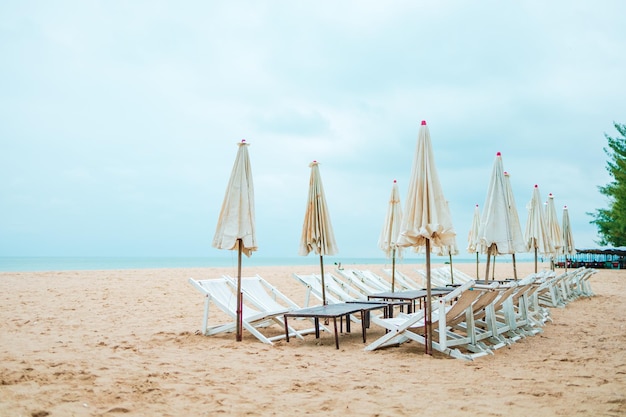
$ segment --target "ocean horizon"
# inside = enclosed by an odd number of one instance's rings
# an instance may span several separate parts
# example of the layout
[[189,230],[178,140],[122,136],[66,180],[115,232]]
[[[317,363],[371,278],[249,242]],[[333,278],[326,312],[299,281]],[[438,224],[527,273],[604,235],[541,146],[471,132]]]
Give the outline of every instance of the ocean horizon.
[[[187,268],[237,267],[237,255],[226,257],[126,257],[91,257],[87,256],[77,257],[34,256],[30,257],[0,257],[0,272],[72,271],[81,270],[115,270],[138,269]],[[315,255],[306,256],[278,257],[253,256],[249,257],[243,256],[243,267],[315,265],[319,265],[319,257]],[[391,260],[383,257],[377,258],[347,258],[324,256],[324,265],[336,267],[340,262],[342,266],[359,265],[391,265]],[[409,264],[422,264],[426,261],[422,254],[421,256],[396,260],[396,265]],[[452,263],[471,263],[476,262],[476,257],[452,257]],[[448,257],[431,256],[431,262],[437,264],[449,263]],[[496,262],[511,263],[511,256],[499,256]],[[533,259],[517,258],[516,262],[529,262]],[[481,256],[480,263],[485,262],[485,257]]]

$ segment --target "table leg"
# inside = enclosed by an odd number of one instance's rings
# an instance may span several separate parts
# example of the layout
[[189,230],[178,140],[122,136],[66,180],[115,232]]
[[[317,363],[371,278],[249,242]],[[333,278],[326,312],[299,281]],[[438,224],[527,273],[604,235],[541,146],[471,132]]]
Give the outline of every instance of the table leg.
[[319,339],[320,335],[319,324],[319,318],[317,317],[314,318],[315,333],[316,339]]
[[346,332],[349,333],[350,333],[351,330],[350,325],[350,314],[347,314],[346,317]]
[[335,335],[336,349],[339,349],[338,333],[337,330],[337,317],[333,317],[334,323],[334,331]]
[[287,316],[284,316],[284,321],[286,337],[286,342],[289,342],[289,332],[288,325],[287,320],[288,322]]
[[361,313],[362,321],[361,319],[362,325],[362,329],[363,341],[365,344],[366,340],[366,329],[367,327],[366,322],[370,321],[369,320],[369,316],[370,312],[368,311],[363,311],[362,309]]

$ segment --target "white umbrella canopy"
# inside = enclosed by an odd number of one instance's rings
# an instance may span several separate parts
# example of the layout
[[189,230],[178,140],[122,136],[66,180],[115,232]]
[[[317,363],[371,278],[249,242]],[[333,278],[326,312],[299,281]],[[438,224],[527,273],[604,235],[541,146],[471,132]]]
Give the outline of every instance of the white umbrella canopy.
[[313,161],[310,165],[311,171],[307,204],[300,243],[299,255],[306,256],[312,251],[320,256],[320,266],[321,270],[323,303],[326,306],[323,258],[324,255],[332,255],[337,254],[338,250],[327,206],[319,168],[319,162]]
[[429,130],[425,121],[422,121],[418,136],[417,147],[413,163],[402,222],[401,233],[397,244],[402,247],[413,247],[417,253],[420,247],[425,247],[427,279],[426,318],[426,354],[432,354],[432,326],[430,264],[431,247],[451,246],[455,245],[455,232],[452,224],[451,217],[436,170]]
[[[520,248],[523,243],[523,241],[521,229],[521,225],[518,213],[513,191],[512,190],[510,173],[506,171],[504,172],[505,180],[505,184],[507,199],[509,207],[510,216],[509,218],[510,228],[516,236],[520,246]],[[514,277],[517,281],[516,256],[515,252],[511,254],[513,263]],[[494,259],[494,267],[495,265],[495,257]]]
[[476,254],[476,274],[477,280],[479,277],[479,254],[481,251],[481,245],[479,237],[480,225],[480,213],[479,206],[480,205],[476,204],[474,210],[473,218],[468,236],[468,245],[467,249],[468,253]]
[[532,197],[527,206],[528,212],[528,216],[525,233],[527,251],[533,251],[535,260],[535,273],[538,273],[537,261],[538,253],[546,255],[553,252],[552,245],[549,236],[543,212],[543,206],[538,185],[534,185]]
[[241,290],[241,253],[249,257],[253,251],[257,250],[255,226],[254,191],[251,167],[248,151],[249,144],[243,139],[238,145],[239,146],[219,216],[216,231],[213,240],[212,246],[218,249],[238,250],[237,302],[237,326],[236,341],[242,341],[242,314],[243,302]]
[[402,248],[398,247],[397,243],[400,232],[402,217],[402,212],[399,189],[396,180],[394,180],[385,219],[378,242],[379,248],[384,252],[387,257],[392,259],[392,274],[391,291],[394,292],[395,288],[395,262],[396,258],[402,258]]
[[562,227],[563,245],[561,249],[561,253],[565,254],[565,268],[567,273],[568,258],[567,260],[567,255],[575,255],[576,252],[573,235],[568,210],[566,205],[563,209],[562,222]]
[[563,246],[563,237],[561,227],[557,215],[554,201],[554,197],[552,193],[549,193],[546,205],[546,224],[549,238],[552,244],[551,261],[551,269],[554,270],[555,266],[554,264],[556,256],[560,253]]
[[489,267],[491,255],[502,254],[513,254],[526,251],[511,188],[504,171],[501,153],[497,152],[494,164],[480,223],[479,236],[482,251],[487,254],[486,280],[489,280]]

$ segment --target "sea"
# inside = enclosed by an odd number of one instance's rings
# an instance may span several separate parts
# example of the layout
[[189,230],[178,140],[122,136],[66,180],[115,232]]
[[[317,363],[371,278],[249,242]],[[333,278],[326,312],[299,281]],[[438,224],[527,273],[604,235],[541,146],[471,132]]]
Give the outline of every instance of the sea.
[[[185,268],[224,267],[236,267],[238,260],[235,252],[233,256],[217,257],[77,257],[0,257],[0,272],[70,271],[83,270],[117,270],[140,269]],[[319,265],[320,259],[317,255],[286,257],[266,257],[254,255],[248,258],[244,256],[241,263],[246,267],[265,266],[280,266]],[[323,258],[325,266],[340,266],[348,267],[352,265],[391,265],[391,260],[386,258],[343,258],[334,256]],[[425,260],[424,255],[418,257],[396,260],[396,264],[423,264]],[[453,257],[453,263],[471,263],[476,262],[476,257]],[[444,257],[431,256],[431,262],[438,264],[448,263],[449,259]],[[499,256],[497,262],[511,263],[511,258],[507,256]],[[525,262],[529,260],[517,258],[517,262]],[[481,263],[486,260],[481,256]]]

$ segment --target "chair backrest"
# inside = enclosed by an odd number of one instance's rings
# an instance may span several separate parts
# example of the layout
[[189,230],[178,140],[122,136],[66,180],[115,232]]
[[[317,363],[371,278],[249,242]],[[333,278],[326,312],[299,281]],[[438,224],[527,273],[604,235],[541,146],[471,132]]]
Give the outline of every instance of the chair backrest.
[[[417,278],[422,282],[416,281],[400,271],[396,269],[395,272],[395,281],[399,284],[407,289],[413,290],[414,289],[420,289],[425,288],[425,281],[421,276]],[[383,269],[384,272],[391,277],[393,271],[390,269]]]
[[[195,281],[193,284],[202,291],[223,311],[231,316],[236,317],[237,307],[237,296],[233,289],[231,280],[227,277]],[[243,319],[255,317],[263,313],[244,302],[242,313]]]
[[465,320],[465,313],[468,308],[482,295],[480,290],[475,290],[471,291],[470,290],[462,292],[456,301],[446,313],[446,325],[450,325],[455,324],[461,321]]
[[[438,274],[436,270],[432,270],[430,278],[431,278],[431,285],[434,286],[440,287],[444,287],[449,284],[451,283],[447,281],[447,279],[441,277],[439,273]],[[416,270],[426,283],[427,283],[427,272],[423,270]]]
[[[329,292],[333,294],[343,302],[351,301],[366,300],[368,297],[353,288],[352,288],[332,274],[326,273],[324,276],[324,283],[326,287],[327,296]],[[321,286],[321,275],[314,274],[319,280]]]
[[[241,287],[245,297],[253,304],[264,311],[275,312],[291,310],[299,308],[297,304],[289,299],[274,286],[258,275],[249,277],[242,277]],[[227,275],[225,277],[229,278],[236,291],[236,280]]]
[[339,270],[338,268],[337,273],[343,278],[351,285],[363,294],[368,295],[374,294],[380,292],[388,291],[390,286],[386,286],[379,285],[375,282],[371,282],[369,279],[364,276],[362,271],[354,270],[344,270],[346,269]]
[[[309,299],[311,294],[321,302],[323,298],[322,291],[322,286],[320,280],[313,274],[308,275],[296,274],[294,273],[293,275],[296,280],[302,284],[307,288],[307,292],[306,297],[305,306],[309,306]],[[342,303],[343,301],[331,293],[326,292],[326,301],[331,304]]]

